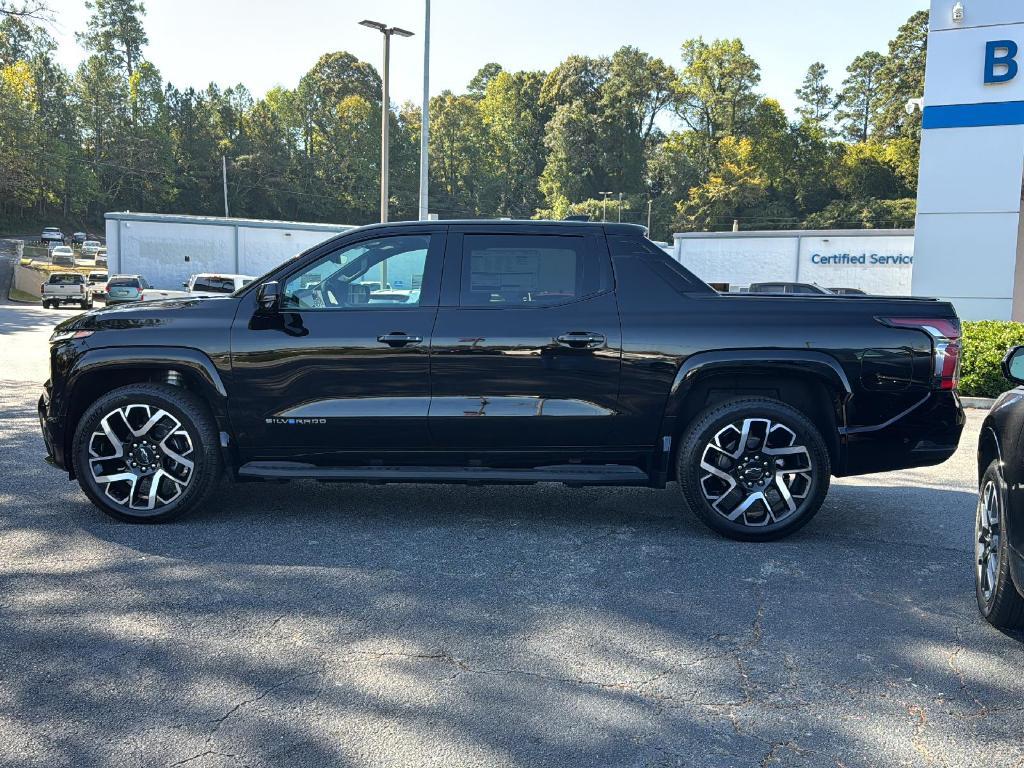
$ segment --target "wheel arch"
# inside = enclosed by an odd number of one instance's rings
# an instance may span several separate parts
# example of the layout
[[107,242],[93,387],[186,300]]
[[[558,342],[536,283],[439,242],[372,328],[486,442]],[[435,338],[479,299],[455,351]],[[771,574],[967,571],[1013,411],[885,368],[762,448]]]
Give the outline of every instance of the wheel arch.
[[[70,457],[77,424],[89,405],[101,395],[115,388],[133,383],[154,382],[172,383],[193,392],[207,405],[221,435],[221,447],[227,443],[226,436],[231,434],[227,406],[227,393],[221,376],[213,362],[205,353],[191,348],[155,347],[92,348],[78,359],[68,375],[63,418],[64,428],[64,455]],[[67,461],[68,472],[73,476],[73,462]]]
[[986,470],[993,460],[1002,462],[1002,453],[997,433],[990,425],[984,425],[979,435],[978,450],[977,457],[979,486]]
[[819,429],[828,449],[833,467],[841,466],[840,427],[846,426],[846,403],[852,395],[852,388],[845,372],[836,360],[827,354],[813,351],[766,350],[704,352],[693,355],[680,366],[670,390],[662,426],[663,461],[669,479],[673,479],[680,433],[697,413],[712,404],[737,396],[769,396],[793,406],[809,417]]

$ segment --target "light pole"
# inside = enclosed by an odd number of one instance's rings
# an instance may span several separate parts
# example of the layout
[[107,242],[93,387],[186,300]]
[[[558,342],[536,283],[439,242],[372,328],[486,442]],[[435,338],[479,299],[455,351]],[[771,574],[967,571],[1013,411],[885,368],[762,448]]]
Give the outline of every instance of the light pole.
[[422,221],[428,219],[429,207],[428,195],[429,153],[429,53],[430,31],[430,0],[425,0],[424,47],[423,80],[423,94],[421,120],[420,155],[419,204],[418,218]]
[[622,211],[623,193],[619,191],[618,196],[618,222],[621,222]]
[[599,192],[598,194],[603,195],[602,208],[602,221],[606,221],[606,208],[608,197],[614,193],[609,191],[610,192]]
[[369,20],[362,20],[360,25],[380,31],[384,37],[383,61],[382,99],[381,187],[380,194],[380,219],[382,223],[388,221],[389,194],[388,189],[389,161],[389,74],[390,40],[392,35],[398,35],[402,37],[411,37],[413,33],[397,27],[389,27],[385,24]]

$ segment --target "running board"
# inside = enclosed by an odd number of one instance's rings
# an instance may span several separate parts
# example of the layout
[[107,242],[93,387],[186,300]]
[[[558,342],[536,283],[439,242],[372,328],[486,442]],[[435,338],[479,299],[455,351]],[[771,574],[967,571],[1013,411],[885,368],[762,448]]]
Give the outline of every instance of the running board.
[[244,464],[238,471],[239,478],[270,480],[297,480],[308,479],[322,481],[386,483],[460,483],[507,484],[552,482],[573,485],[650,485],[648,474],[638,467],[619,465],[553,465],[527,469],[447,466],[433,467],[379,466],[326,467],[306,463],[255,461]]

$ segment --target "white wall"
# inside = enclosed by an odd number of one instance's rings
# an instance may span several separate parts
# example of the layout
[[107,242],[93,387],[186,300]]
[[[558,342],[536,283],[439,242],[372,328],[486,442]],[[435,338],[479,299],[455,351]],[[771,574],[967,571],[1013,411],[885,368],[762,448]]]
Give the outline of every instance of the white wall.
[[[959,25],[951,20],[952,1],[932,0],[918,190],[917,252],[912,289],[916,295],[935,295],[952,301],[963,319],[1024,319],[1024,280],[1015,279],[1024,159],[1024,22],[1024,3],[1001,0],[965,0],[965,17]],[[985,43],[1010,39],[1019,45],[1017,77],[1003,83],[985,83]]]
[[914,237],[911,231],[843,231],[832,232],[808,231],[745,233],[681,233],[674,236],[675,258],[708,283],[728,283],[732,287],[745,287],[755,282],[785,281],[815,283],[824,287],[850,287],[881,295],[905,295],[910,294],[914,252]]
[[203,272],[237,273],[259,276],[291,257],[352,227],[341,225],[323,225],[255,220],[170,215],[107,213],[106,228],[109,270],[111,274],[142,274],[154,287],[177,289],[193,274]]

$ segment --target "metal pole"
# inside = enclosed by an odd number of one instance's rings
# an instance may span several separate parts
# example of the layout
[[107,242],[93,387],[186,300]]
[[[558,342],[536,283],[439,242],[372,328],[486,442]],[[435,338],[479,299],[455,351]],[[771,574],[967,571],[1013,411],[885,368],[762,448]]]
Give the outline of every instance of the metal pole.
[[226,166],[226,156],[222,154],[222,168],[223,190],[225,218],[229,217],[228,196]]
[[651,238],[651,220],[652,204],[652,200],[649,198],[648,202],[647,223],[648,237]]
[[621,222],[622,208],[622,204],[623,194],[621,191],[618,195],[618,222]]
[[[382,131],[380,210],[380,221],[383,223],[388,221],[388,185],[389,163],[389,69],[390,39],[391,35],[389,31],[384,31],[384,40],[383,82],[382,97]],[[386,264],[384,267],[386,283]]]
[[429,169],[429,47],[430,35],[430,0],[425,0],[424,51],[423,76],[423,91],[420,146],[419,212],[419,220],[427,220],[429,211],[428,187]]

